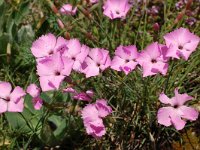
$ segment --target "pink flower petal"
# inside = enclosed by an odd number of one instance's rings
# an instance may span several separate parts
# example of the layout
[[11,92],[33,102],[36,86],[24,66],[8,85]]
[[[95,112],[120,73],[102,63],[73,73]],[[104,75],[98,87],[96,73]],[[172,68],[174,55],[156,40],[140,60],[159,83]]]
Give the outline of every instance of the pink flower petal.
[[18,86],[16,87],[15,87],[13,91],[10,95],[10,101],[15,102],[13,103],[18,103],[18,100],[19,102],[21,98],[26,95],[25,91],[20,87]]
[[175,95],[175,98],[176,102],[174,102],[180,106],[184,104],[186,102],[193,99],[193,97],[192,97],[185,93],[186,94],[180,94],[179,95],[178,90],[177,87],[174,91]]
[[180,115],[175,111],[173,111],[170,116],[171,117],[171,121],[174,126],[177,130],[182,130],[184,127],[186,123],[186,121],[182,120]]
[[5,98],[9,97],[10,93],[11,93],[12,87],[10,83],[8,82],[0,82],[0,92],[1,90],[0,94],[0,98],[2,98],[7,99]]
[[74,7],[70,4],[66,4],[62,6],[60,10],[61,15],[62,14],[69,15],[75,15],[77,10],[77,7],[73,8]]
[[34,42],[33,43],[31,49],[32,53],[36,58],[48,56],[53,53],[55,52],[54,48],[56,44],[56,38],[53,34],[49,33],[49,34],[41,36],[41,37]]
[[40,94],[40,90],[36,84],[30,84],[27,88],[27,93],[29,94],[33,97],[38,97]]
[[35,110],[40,110],[43,104],[43,100],[39,97],[36,97],[32,99],[32,100],[34,107]]
[[42,91],[45,91],[43,92],[53,90],[58,90],[60,86],[61,83],[65,77],[66,76],[43,76],[39,78],[40,84]]
[[168,127],[168,126],[172,125],[171,121],[171,117],[170,117],[173,112],[173,108],[171,107],[163,107],[159,109],[157,114],[158,122],[158,123]]
[[171,104],[172,106],[172,99],[168,98],[167,95],[166,95],[163,93],[161,93],[159,97],[160,102],[164,103],[165,104]]
[[23,112],[24,106],[24,99],[22,98],[17,100],[19,101],[17,103],[13,101],[9,101],[8,106],[8,111],[11,112]]
[[91,97],[88,96],[90,95],[85,94],[87,93],[82,92],[80,93],[79,93],[73,96],[74,99],[84,101],[91,101]]
[[74,88],[70,87],[67,88],[62,91],[69,93],[76,94],[77,92]]
[[112,108],[111,107],[107,105],[107,101],[103,99],[99,99],[101,100],[97,100],[95,105],[98,111],[99,115],[99,117],[103,118],[110,114],[111,112],[112,114]]
[[6,112],[7,110],[8,103],[4,100],[0,98],[0,114]]
[[192,108],[185,106],[180,106],[178,109],[182,112],[182,116],[180,117],[193,121],[197,119],[198,119],[198,115],[199,115],[198,111],[197,111],[193,108]]

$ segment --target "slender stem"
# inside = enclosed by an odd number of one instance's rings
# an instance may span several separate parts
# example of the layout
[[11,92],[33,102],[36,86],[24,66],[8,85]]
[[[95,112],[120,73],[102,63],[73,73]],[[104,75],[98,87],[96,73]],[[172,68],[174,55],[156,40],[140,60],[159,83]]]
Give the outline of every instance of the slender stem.
[[173,60],[172,62],[172,66],[170,71],[169,72],[168,78],[167,79],[165,83],[164,94],[166,92],[169,84],[169,80],[172,74],[172,72],[174,68],[175,64]]

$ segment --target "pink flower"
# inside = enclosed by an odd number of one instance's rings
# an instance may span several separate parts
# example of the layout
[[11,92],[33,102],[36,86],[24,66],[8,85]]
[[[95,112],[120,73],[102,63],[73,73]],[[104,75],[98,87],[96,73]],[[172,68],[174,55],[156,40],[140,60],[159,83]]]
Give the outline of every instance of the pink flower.
[[98,3],[99,0],[90,0],[91,3]]
[[89,90],[88,91],[79,93],[75,93],[75,95],[73,97],[74,99],[84,101],[89,101],[87,102],[91,101],[94,94],[93,91]]
[[112,108],[106,104],[108,103],[103,99],[100,100],[97,100],[95,104],[89,104],[85,107],[83,109],[81,113],[85,128],[86,128],[86,132],[90,135],[91,135],[96,138],[99,138],[106,134],[105,126],[104,126],[102,118],[106,117],[108,115],[112,112]]
[[72,93],[73,94],[73,98],[77,100],[85,101],[89,101],[87,102],[91,101],[93,96],[94,96],[94,92],[92,90],[88,90],[85,92],[80,92],[80,93],[75,90],[74,88],[70,87],[67,88],[62,91],[69,93]]
[[73,8],[74,7],[70,4],[67,4],[63,5],[60,9],[60,13],[66,15],[75,15],[77,11],[77,7]]
[[73,60],[73,69],[76,71],[81,72],[81,65],[87,56],[89,52],[89,47],[85,46],[87,45],[82,45],[82,47],[78,39],[72,39],[68,41],[67,45],[67,49],[64,53],[63,55]]
[[36,84],[30,84],[27,88],[27,93],[31,95],[33,97],[32,101],[35,109],[38,110],[40,110],[43,104],[43,101],[40,97],[40,90],[37,86]]
[[70,87],[67,88],[62,90],[64,91],[62,92],[72,93],[73,94],[77,94],[77,92],[74,88]]
[[111,62],[110,56],[109,55],[109,51],[102,49],[98,48],[94,48],[89,52],[89,56],[87,57],[86,58],[82,65],[82,72],[86,74],[86,78],[93,76],[95,76],[99,74],[101,69],[101,71],[103,71],[110,66]]
[[23,98],[26,94],[22,88],[18,86],[14,88],[13,92],[12,89],[12,87],[10,83],[8,82],[0,82],[0,113],[3,113],[7,111],[10,112],[22,112],[24,108],[24,98]]
[[175,58],[180,59],[180,57],[183,57],[183,59],[188,60],[188,59],[192,52],[194,52],[196,49],[200,40],[200,38],[189,31],[188,29],[184,28],[179,28],[172,32],[165,35],[164,37],[166,44],[169,49],[167,53],[167,57],[171,57]]
[[162,103],[167,104],[172,106],[164,107],[163,107],[159,109],[157,114],[158,122],[159,123],[165,126],[175,125],[173,126],[178,130],[179,130],[183,129],[186,123],[185,119],[186,120],[194,121],[195,120],[198,118],[198,112],[193,108],[185,106],[184,103],[188,101],[193,99],[194,98],[186,94],[180,94],[178,93],[178,89],[175,89],[175,97],[169,98],[163,93],[161,94],[160,95],[159,99]]
[[107,105],[107,101],[103,99],[98,99],[100,100],[97,100],[95,105],[98,111],[99,115],[99,117],[104,118],[108,115],[112,113],[112,108],[111,107]]
[[138,54],[136,46],[132,45],[134,46],[120,46],[116,49],[114,58],[113,59],[111,64],[111,68],[118,71],[124,71],[124,72],[126,75],[135,68],[138,63],[139,62],[136,62],[137,57],[138,59],[139,54]]
[[88,135],[92,135],[93,137],[98,138],[102,137],[106,132],[105,127],[103,123],[103,121],[98,115],[98,111],[94,104],[91,104],[87,105],[87,106],[83,108],[82,113],[82,117],[84,125],[86,129],[86,131]]
[[104,3],[103,10],[105,11],[102,13],[111,19],[120,18],[125,18],[127,13],[131,7],[131,4],[129,4],[129,0],[108,0]]
[[62,56],[60,52],[58,52],[46,58],[39,61],[37,65],[37,72],[40,77],[39,76],[40,84],[42,91],[47,91],[57,89],[59,89],[59,87],[61,83],[67,75],[68,77],[71,72],[73,63],[73,61],[72,60],[64,56]]
[[40,94],[40,90],[37,86],[36,84],[30,84],[27,88],[27,93],[29,94],[33,97],[38,97]]
[[164,54],[166,53],[166,47],[163,47],[156,42],[154,42],[145,48],[140,54],[139,58],[137,59],[138,63],[142,66],[143,72],[143,77],[151,76],[152,75],[156,75],[158,73],[162,73],[160,74],[166,75],[168,68],[167,59]]
[[49,33],[47,35],[43,35],[38,39],[34,42],[33,43],[31,49],[32,53],[36,58],[40,58],[52,55],[53,54],[58,51],[62,51],[66,50],[66,45],[67,41],[64,38],[60,37],[56,38],[53,34]]

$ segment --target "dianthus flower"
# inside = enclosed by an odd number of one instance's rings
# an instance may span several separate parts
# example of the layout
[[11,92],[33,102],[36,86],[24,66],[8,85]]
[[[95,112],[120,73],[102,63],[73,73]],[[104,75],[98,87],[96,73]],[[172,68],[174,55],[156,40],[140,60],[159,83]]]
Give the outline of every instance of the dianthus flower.
[[120,18],[125,18],[127,13],[131,7],[131,3],[130,5],[129,0],[108,0],[104,3],[103,10],[104,10],[103,13],[105,15],[111,19]]
[[87,56],[89,52],[90,48],[89,47],[85,45],[81,45],[79,40],[77,39],[72,39],[67,42],[67,49],[68,50],[64,51],[63,56],[65,56],[71,59],[72,59],[73,63],[73,70],[78,71],[76,72],[81,72],[81,65]]
[[40,84],[42,91],[46,91],[58,89],[61,83],[64,79],[65,77],[70,75],[72,69],[73,63],[73,61],[67,57],[63,56],[62,56],[60,52],[58,52],[46,58],[39,61],[37,65],[37,72],[40,77],[39,76]]
[[62,51],[66,50],[66,48],[67,40],[66,40],[62,37],[60,37],[56,38],[54,34],[49,33],[45,35],[43,35],[37,39],[37,40],[33,42],[31,49],[32,54],[37,58],[41,58],[52,55],[53,54],[58,51]]
[[170,33],[167,33],[164,37],[167,47],[169,48],[166,56],[169,57],[180,59],[180,57],[181,57],[187,61],[192,52],[194,52],[196,49],[200,40],[200,38],[189,31],[188,29],[184,28],[180,28]]
[[97,99],[96,104],[89,104],[85,107],[83,109],[81,113],[84,124],[84,125],[86,129],[87,134],[91,135],[96,138],[99,138],[106,134],[105,126],[104,126],[102,118],[106,117],[108,115],[112,112],[112,108],[106,104],[108,103],[103,99],[102,100],[98,100]]
[[86,74],[86,78],[93,76],[97,76],[100,72],[101,71],[103,71],[110,66],[111,62],[110,56],[109,55],[109,51],[108,51],[104,49],[97,48],[93,48],[89,53],[88,57],[86,57],[86,58],[82,65],[82,72]]
[[131,71],[135,69],[135,68],[138,63],[136,60],[138,58],[139,54],[138,54],[136,46],[132,45],[130,46],[120,46],[116,49],[114,58],[113,59],[111,64],[111,68],[118,71],[124,71],[124,72],[126,75],[131,72]]
[[10,112],[22,112],[24,108],[24,98],[23,98],[26,94],[22,88],[18,86],[16,87],[12,90],[12,87],[10,83],[8,82],[0,82],[0,113],[3,113],[7,111]]
[[170,105],[170,106],[160,108],[157,113],[158,123],[163,124],[161,125],[167,126],[174,125],[174,127],[178,130],[179,130],[183,129],[186,123],[186,120],[194,121],[195,120],[198,118],[198,113],[195,109],[184,105],[184,103],[193,99],[194,98],[190,96],[185,93],[186,94],[180,94],[178,93],[178,89],[175,89],[175,97],[169,98],[163,93],[161,94],[160,95],[159,99],[162,103]]
[[70,4],[67,4],[63,5],[60,9],[60,13],[66,15],[75,15],[77,11],[77,7],[72,8],[74,7]]
[[163,46],[161,45],[159,45],[156,41],[145,48],[140,54],[137,60],[140,65],[142,66],[143,72],[143,77],[145,77],[155,75],[159,73],[163,74],[161,75],[166,75],[168,68],[168,62],[167,64],[168,59],[169,58],[165,57],[166,49],[161,47]]

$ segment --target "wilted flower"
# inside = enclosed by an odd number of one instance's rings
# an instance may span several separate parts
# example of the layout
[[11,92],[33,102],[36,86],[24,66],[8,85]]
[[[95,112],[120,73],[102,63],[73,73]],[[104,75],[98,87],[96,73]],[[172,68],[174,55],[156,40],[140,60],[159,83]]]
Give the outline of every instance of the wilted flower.
[[167,63],[168,59],[164,56],[166,52],[165,49],[163,49],[161,45],[159,45],[156,41],[145,48],[140,54],[139,58],[137,60],[142,67],[143,71],[143,77],[151,76],[152,75],[156,75],[158,73],[162,73],[160,74],[166,75],[168,69],[168,65]]
[[54,34],[49,33],[45,35],[43,35],[38,39],[34,42],[33,43],[31,49],[33,55],[37,58],[41,58],[47,56],[49,56],[53,54],[58,51],[62,51],[66,50],[66,45],[67,41],[64,38],[60,37],[56,38]]
[[37,65],[37,72],[40,77],[39,76],[40,84],[42,91],[47,91],[51,90],[58,89],[61,83],[64,79],[64,78],[70,74],[72,69],[73,61],[67,57],[63,56],[62,56],[60,52],[58,52],[46,58],[39,61]]
[[129,0],[108,0],[104,3],[103,10],[105,11],[102,13],[111,19],[120,18],[124,18],[131,7],[131,3],[130,5]]
[[109,51],[108,51],[104,49],[97,48],[93,48],[89,53],[88,57],[86,57],[86,58],[82,65],[82,72],[86,74],[86,78],[93,76],[95,76],[99,74],[101,69],[101,71],[103,71],[110,66],[111,62],[110,56],[109,55]]
[[174,125],[174,127],[178,130],[179,130],[183,129],[186,123],[185,119],[186,120],[194,121],[195,120],[198,118],[198,112],[193,108],[185,106],[184,103],[188,101],[193,99],[194,98],[190,96],[185,93],[186,94],[180,94],[178,93],[178,89],[175,89],[175,97],[169,98],[163,93],[161,94],[160,95],[159,99],[162,103],[167,104],[172,106],[164,107],[160,108],[158,111],[157,117],[158,119],[158,123],[163,124],[161,125],[167,126]]
[[18,86],[14,88],[13,92],[12,89],[12,87],[10,83],[8,82],[0,82],[0,113],[3,113],[7,111],[10,112],[22,112],[24,108],[24,98],[23,98],[26,94],[22,88]]
[[149,14],[153,15],[157,15],[159,13],[159,9],[161,9],[157,6],[152,6],[148,11]]
[[191,17],[187,19],[186,22],[187,24],[191,26],[195,24],[197,20],[195,18]]
[[167,53],[166,55],[167,57],[171,57],[179,59],[181,57],[183,57],[183,59],[188,60],[188,59],[192,52],[194,52],[196,49],[200,40],[200,38],[189,31],[188,29],[184,28],[180,28],[170,33],[167,33],[164,37],[167,47],[169,48]]
[[43,105],[43,101],[40,97],[40,90],[37,86],[36,84],[30,84],[27,88],[27,93],[31,95],[31,97],[33,97],[32,101],[35,109],[37,110],[41,109],[42,105]]
[[89,90],[85,92],[76,93],[73,97],[74,99],[84,101],[91,101],[94,93],[92,92],[94,91]]
[[60,9],[60,13],[66,15],[75,15],[77,11],[77,7],[73,8],[74,7],[70,4],[67,4],[63,5]]
[[179,10],[182,8],[183,8],[184,4],[183,0],[179,0],[175,5],[176,9]]
[[136,46],[132,45],[130,46],[120,46],[116,49],[114,58],[113,59],[111,64],[111,68],[118,71],[124,71],[125,74],[127,74],[134,69],[135,69],[135,68],[138,63],[139,62],[136,62],[137,57],[138,59],[139,54],[138,54]]
[[77,100],[84,101],[91,101],[93,96],[94,96],[94,92],[92,90],[88,90],[85,92],[79,92],[74,89],[75,88],[69,87],[63,90],[63,92],[65,92],[73,94],[73,98]]

